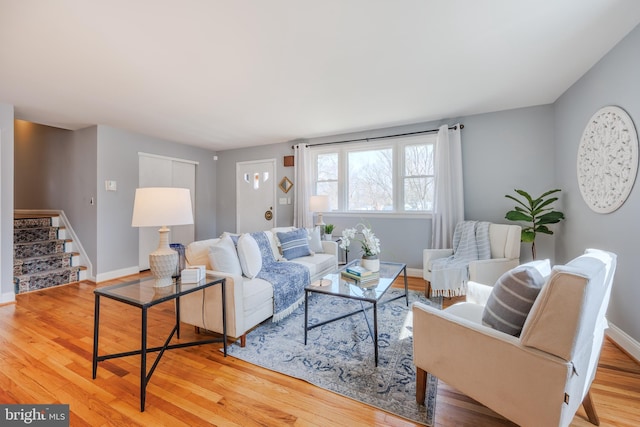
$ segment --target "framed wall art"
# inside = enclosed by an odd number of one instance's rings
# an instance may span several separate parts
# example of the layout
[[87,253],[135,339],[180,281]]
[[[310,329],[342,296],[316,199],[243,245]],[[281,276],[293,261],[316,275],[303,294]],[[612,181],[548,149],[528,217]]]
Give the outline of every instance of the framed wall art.
[[293,185],[293,184],[286,176],[280,181],[279,186],[279,187],[284,193],[288,193],[291,189]]

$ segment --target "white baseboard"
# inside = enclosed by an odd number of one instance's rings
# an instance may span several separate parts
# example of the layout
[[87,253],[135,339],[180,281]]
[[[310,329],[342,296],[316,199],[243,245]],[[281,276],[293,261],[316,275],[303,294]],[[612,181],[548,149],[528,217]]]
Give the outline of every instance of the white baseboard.
[[640,343],[631,337],[615,325],[609,322],[609,328],[606,332],[607,336],[633,358],[640,363]]
[[134,266],[128,268],[102,273],[97,274],[95,279],[96,283],[111,280],[122,277],[137,274],[139,273],[139,266]]
[[11,291],[13,292],[7,292],[0,294],[0,304],[4,304],[13,303],[16,301],[15,294],[16,296],[15,292]]
[[423,278],[423,271],[422,269],[414,268],[407,268],[407,276],[414,277]]

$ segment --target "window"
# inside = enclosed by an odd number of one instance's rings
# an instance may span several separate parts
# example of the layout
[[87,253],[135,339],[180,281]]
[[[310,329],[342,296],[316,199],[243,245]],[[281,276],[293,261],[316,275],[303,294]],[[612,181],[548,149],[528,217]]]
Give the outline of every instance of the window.
[[324,194],[329,195],[331,210],[349,212],[430,212],[433,208],[434,176],[434,161],[435,133],[416,136],[390,139],[375,143],[367,143],[339,144],[314,148],[312,149],[315,183],[315,194]]
[[330,204],[333,210],[337,209],[338,205],[338,153],[332,152],[328,153],[318,154],[316,158],[316,194],[321,195],[328,195]]
[[348,211],[361,210],[388,211],[393,209],[393,153],[391,148],[382,148],[382,149],[362,151],[347,151],[347,167],[348,173],[347,186],[348,190],[347,207]]
[[412,144],[403,146],[404,158],[404,173],[403,177],[404,185],[404,210],[409,211],[433,211],[434,183],[434,144]]

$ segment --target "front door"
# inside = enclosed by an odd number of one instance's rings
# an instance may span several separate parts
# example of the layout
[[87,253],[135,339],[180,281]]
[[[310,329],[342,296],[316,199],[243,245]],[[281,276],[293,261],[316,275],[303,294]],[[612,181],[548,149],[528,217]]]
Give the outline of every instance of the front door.
[[276,189],[275,178],[275,159],[267,160],[241,162],[237,163],[236,187],[237,191],[237,233],[253,232],[271,229],[275,226],[275,193]]

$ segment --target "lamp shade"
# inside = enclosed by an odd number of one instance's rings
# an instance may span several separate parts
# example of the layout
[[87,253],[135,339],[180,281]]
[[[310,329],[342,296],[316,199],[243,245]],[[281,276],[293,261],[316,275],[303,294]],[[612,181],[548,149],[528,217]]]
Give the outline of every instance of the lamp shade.
[[193,214],[190,194],[190,190],[185,188],[151,187],[136,189],[132,221],[132,227],[139,227],[162,226],[193,224]]
[[329,202],[329,196],[325,195],[315,195],[310,197],[310,201],[309,208],[311,212],[328,212],[330,207]]

